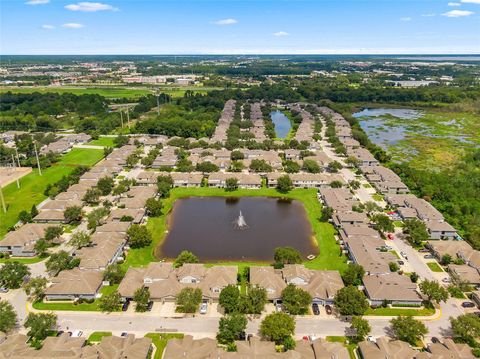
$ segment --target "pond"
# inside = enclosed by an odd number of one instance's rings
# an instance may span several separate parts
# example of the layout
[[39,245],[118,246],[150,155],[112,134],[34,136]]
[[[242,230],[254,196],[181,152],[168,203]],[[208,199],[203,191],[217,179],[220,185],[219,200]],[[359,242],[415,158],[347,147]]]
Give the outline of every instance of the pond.
[[278,110],[270,112],[270,116],[275,127],[276,136],[279,138],[285,138],[288,134],[291,128],[291,123],[288,117],[282,112]]
[[[259,197],[226,198],[222,197],[191,197],[175,201],[169,220],[169,231],[165,239],[156,252],[158,257],[173,259],[183,250],[189,250],[199,257],[200,261],[239,261],[243,260],[262,261],[272,261],[275,247],[290,246],[296,248],[302,255],[304,259],[311,254],[318,255],[318,250],[306,212],[301,202],[275,198]],[[239,216],[242,215],[246,226],[240,227]]]

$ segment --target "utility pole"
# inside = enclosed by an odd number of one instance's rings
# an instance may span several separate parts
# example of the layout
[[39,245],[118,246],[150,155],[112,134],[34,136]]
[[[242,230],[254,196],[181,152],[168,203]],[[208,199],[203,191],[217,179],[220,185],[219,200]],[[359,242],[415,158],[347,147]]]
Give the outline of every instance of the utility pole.
[[37,150],[36,145],[34,142],[34,147],[37,163],[38,168],[39,172],[39,175],[42,176],[41,167],[39,161],[38,153]]
[[[13,154],[11,155],[12,159],[13,168],[15,171],[16,166],[14,156]],[[20,185],[18,176],[16,176],[17,189],[18,188],[20,188]]]
[[0,199],[2,204],[3,212],[5,213],[7,212],[6,209],[5,201],[4,200],[2,187],[0,185]]
[[21,167],[20,164],[19,159],[18,150],[15,146],[16,155],[17,163],[19,168]]

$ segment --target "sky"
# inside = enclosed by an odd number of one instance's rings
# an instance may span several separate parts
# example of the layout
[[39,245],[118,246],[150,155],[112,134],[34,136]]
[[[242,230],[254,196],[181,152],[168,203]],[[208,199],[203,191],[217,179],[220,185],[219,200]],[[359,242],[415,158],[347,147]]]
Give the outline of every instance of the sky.
[[19,0],[0,0],[0,54],[240,54],[480,54],[480,0],[229,0],[120,0],[103,1]]

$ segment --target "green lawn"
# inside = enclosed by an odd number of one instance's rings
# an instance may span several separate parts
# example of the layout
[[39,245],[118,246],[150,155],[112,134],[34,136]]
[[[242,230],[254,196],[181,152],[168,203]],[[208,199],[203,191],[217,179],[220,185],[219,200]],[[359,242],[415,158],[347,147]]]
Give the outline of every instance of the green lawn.
[[380,194],[376,193],[372,195],[372,198],[376,201],[382,201],[384,198],[384,196]]
[[111,137],[101,136],[101,137],[88,143],[87,145],[91,145],[109,147],[115,147],[114,142],[115,137]]
[[396,220],[398,221],[393,221],[394,226],[397,227],[401,228],[405,225],[404,224],[402,221]]
[[350,358],[352,359],[356,359],[355,351],[357,347],[358,346],[354,343],[347,342],[348,338],[344,336],[328,336],[324,339],[329,342],[335,342],[342,343],[347,349],[349,353]]
[[[100,311],[98,304],[99,304],[97,299],[92,303],[87,303],[75,304],[70,301],[46,301],[36,302],[32,304],[33,308],[38,310],[61,311]],[[107,286],[102,287],[100,291],[104,296],[118,289],[118,283],[117,285]]]
[[43,193],[47,185],[56,182],[66,175],[72,172],[75,167],[80,165],[91,166],[103,158],[103,150],[74,148],[62,157],[60,161],[46,169],[42,170],[42,176],[39,175],[38,171],[35,167],[32,172],[20,179],[21,189],[17,188],[16,183],[12,183],[3,188],[3,193],[7,209],[7,213],[0,212],[0,239],[6,234],[8,229],[17,223],[18,219],[18,214],[23,210],[30,211],[33,204],[37,205],[47,197]]
[[156,349],[155,355],[153,359],[158,359],[162,358],[164,350],[167,344],[168,340],[175,338],[179,338],[180,339],[184,337],[184,335],[180,333],[148,333],[144,336],[150,338],[151,338],[154,345],[155,345]]
[[381,307],[379,308],[371,308],[367,309],[365,315],[376,316],[397,316],[401,315],[406,316],[429,316],[435,314],[435,308],[422,308],[418,309],[412,308],[391,308],[389,307],[385,308]]
[[71,93],[76,95],[91,94],[97,94],[109,98],[137,98],[152,93],[149,89],[145,88],[137,88],[139,89],[123,87],[49,87],[40,86],[36,87],[0,87],[0,94],[10,91],[14,93],[31,93],[35,92],[46,93]]
[[434,262],[428,262],[427,265],[431,271],[436,272],[443,272],[443,270],[438,263]]
[[49,256],[47,254],[46,256],[38,257],[40,256],[30,257],[11,257],[7,259],[4,258],[0,259],[0,263],[13,262],[19,262],[25,264],[32,264],[40,262],[44,260]]
[[[339,246],[336,242],[334,236],[335,231],[333,226],[329,223],[319,222],[319,218],[321,211],[321,205],[317,199],[316,190],[312,189],[296,189],[284,194],[279,193],[277,190],[273,189],[264,188],[256,190],[240,189],[232,192],[227,192],[223,189],[201,187],[203,188],[176,188],[171,190],[170,197],[163,201],[164,213],[168,214],[171,210],[176,199],[194,196],[246,197],[251,196],[282,197],[301,201],[303,203],[313,230],[315,234],[315,238],[319,249],[319,254],[314,260],[304,262],[307,268],[314,269],[326,269],[343,271],[346,267],[346,257],[341,254]],[[152,234],[153,240],[151,245],[147,247],[138,249],[130,249],[124,264],[125,269],[131,266],[143,266],[153,261],[158,261],[154,254],[154,249],[164,240],[166,232],[166,214],[159,217],[149,219],[147,225]],[[226,265],[238,265],[243,267],[247,265],[265,264],[267,263],[219,262],[219,264]]]
[[88,337],[87,342],[88,344],[97,343],[101,341],[103,337],[105,337],[112,336],[112,332],[103,332],[99,331],[101,332],[94,332]]

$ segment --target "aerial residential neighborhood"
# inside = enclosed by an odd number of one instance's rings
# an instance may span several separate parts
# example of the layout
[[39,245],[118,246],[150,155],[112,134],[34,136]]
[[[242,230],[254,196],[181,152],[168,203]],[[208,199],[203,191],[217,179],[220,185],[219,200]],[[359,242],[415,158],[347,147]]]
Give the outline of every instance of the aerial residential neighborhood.
[[22,2],[1,2],[0,41],[0,358],[121,359],[271,359],[472,359],[480,356],[480,43],[477,0],[450,2],[358,1],[346,3],[317,1],[274,2],[266,1],[82,2],[31,0]]

